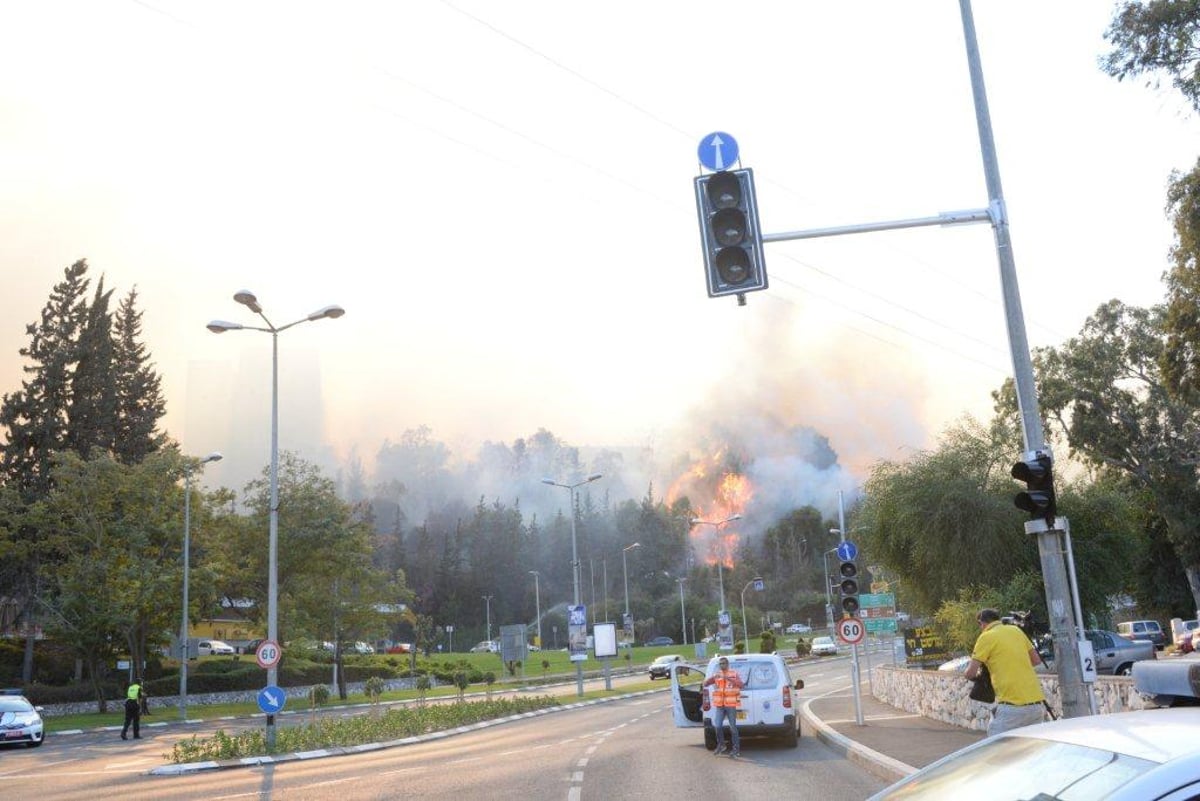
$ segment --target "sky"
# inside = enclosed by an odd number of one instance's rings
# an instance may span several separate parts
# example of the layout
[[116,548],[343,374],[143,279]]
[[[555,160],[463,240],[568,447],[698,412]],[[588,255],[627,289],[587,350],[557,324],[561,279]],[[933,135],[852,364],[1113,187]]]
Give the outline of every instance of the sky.
[[[0,1],[0,210],[0,264],[8,278],[0,303],[0,389],[19,388],[26,333],[64,269],[80,257],[120,296],[137,287],[145,336],[169,403],[163,428],[194,456],[220,450],[227,458],[206,468],[205,484],[239,487],[269,461],[271,341],[259,331],[208,332],[210,319],[262,323],[231,297],[249,288],[277,326],[338,303],[345,317],[301,324],[278,335],[280,446],[335,469],[356,453],[369,473],[380,445],[424,424],[462,460],[486,441],[511,442],[543,428],[577,446],[694,450],[716,426],[745,427],[769,439],[795,426],[826,436],[842,467],[835,481],[810,493],[828,511],[833,487],[853,490],[875,462],[936,444],[938,433],[965,414],[988,417],[991,393],[1011,372],[994,241],[987,224],[768,243],[769,289],[736,300],[707,298],[692,185],[700,140],[713,130],[732,133],[755,176],[764,234],[913,217],[988,206],[957,2],[541,2],[190,2],[186,0]],[[1170,171],[1191,169],[1200,149],[1200,122],[1170,90],[1114,80],[1097,68],[1114,3],[975,0],[973,8],[1030,345],[1059,345],[1111,297],[1142,306],[1160,301],[1171,232],[1163,204]],[[773,481],[811,481],[779,470]]]

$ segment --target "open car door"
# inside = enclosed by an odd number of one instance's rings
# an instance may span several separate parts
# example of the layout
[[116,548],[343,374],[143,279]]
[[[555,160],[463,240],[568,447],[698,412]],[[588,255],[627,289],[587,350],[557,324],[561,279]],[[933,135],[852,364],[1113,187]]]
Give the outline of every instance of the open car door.
[[702,727],[704,723],[702,705],[704,694],[702,683],[705,673],[704,669],[681,662],[671,663],[669,673],[670,677],[674,724],[679,728]]

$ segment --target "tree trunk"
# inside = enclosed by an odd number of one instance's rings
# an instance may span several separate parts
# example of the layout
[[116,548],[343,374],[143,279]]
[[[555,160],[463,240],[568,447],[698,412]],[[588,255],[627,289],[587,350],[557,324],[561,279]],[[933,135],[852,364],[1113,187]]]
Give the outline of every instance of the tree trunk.
[[1184,568],[1185,572],[1195,604],[1195,608],[1200,615],[1200,565],[1191,565]]

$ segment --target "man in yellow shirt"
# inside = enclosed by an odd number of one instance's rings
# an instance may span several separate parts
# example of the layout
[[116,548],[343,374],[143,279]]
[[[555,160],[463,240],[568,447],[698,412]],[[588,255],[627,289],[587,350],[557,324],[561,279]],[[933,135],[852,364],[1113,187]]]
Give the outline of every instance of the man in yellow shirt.
[[1034,667],[1042,663],[1036,649],[1019,626],[1002,624],[999,613],[993,609],[982,609],[976,619],[982,630],[965,673],[966,678],[974,680],[986,664],[996,695],[996,706],[987,732],[989,736],[1012,729],[1042,721],[1045,697]]

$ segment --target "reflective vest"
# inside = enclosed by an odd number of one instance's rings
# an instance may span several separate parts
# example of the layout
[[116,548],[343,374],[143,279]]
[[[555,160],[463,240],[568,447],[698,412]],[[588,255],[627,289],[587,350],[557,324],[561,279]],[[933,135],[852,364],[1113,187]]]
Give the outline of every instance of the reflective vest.
[[739,674],[734,670],[720,671],[714,675],[713,705],[718,707],[735,708],[739,705],[741,682]]
[[134,684],[130,685],[127,691],[127,700],[139,700],[141,689],[140,684]]

